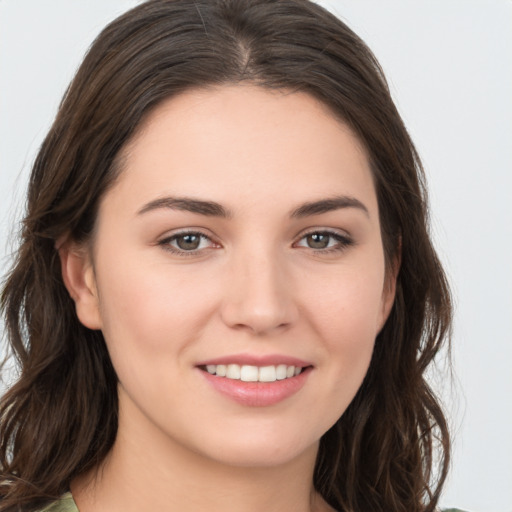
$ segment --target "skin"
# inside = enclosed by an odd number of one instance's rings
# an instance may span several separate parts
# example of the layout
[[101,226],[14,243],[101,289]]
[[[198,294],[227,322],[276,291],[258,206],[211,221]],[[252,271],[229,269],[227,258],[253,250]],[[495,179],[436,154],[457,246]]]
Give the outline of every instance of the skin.
[[[316,100],[304,93],[286,93],[245,85],[189,91],[162,104],[149,117],[123,153],[124,170],[115,184],[102,199],[94,238],[87,248],[67,242],[60,249],[64,281],[75,301],[79,320],[89,328],[102,330],[119,380],[119,431],[115,445],[101,468],[72,482],[72,491],[81,511],[181,510],[238,511],[331,510],[313,490],[312,477],[319,439],[344,412],[360,386],[368,368],[375,340],[388,315],[394,298],[394,280],[385,271],[376,195],[367,156],[355,135]],[[236,354],[296,356],[312,367],[300,391],[272,406],[257,407],[240,404],[213,389],[197,365],[202,361]],[[168,196],[216,202],[230,213],[227,218],[147,204]],[[324,212],[293,217],[289,214],[305,203],[344,196],[361,203]],[[185,240],[174,235],[186,231],[201,232],[198,250],[175,252]],[[319,235],[326,248],[312,248]]]

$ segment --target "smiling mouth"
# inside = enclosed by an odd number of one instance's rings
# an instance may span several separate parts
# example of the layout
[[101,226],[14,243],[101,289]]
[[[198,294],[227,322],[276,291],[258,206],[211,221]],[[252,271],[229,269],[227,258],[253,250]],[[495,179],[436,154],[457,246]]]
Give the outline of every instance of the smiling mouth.
[[264,382],[268,383],[292,378],[301,374],[307,367],[294,366],[285,364],[277,365],[259,366],[231,364],[220,364],[216,365],[209,365],[199,366],[202,370],[218,377],[246,382]]

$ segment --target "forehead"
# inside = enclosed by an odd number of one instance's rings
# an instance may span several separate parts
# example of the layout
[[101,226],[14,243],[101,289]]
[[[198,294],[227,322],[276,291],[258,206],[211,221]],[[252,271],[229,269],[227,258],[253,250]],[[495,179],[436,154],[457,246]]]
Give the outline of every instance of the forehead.
[[254,196],[269,201],[281,199],[294,193],[326,196],[333,186],[341,188],[331,193],[360,194],[373,194],[373,183],[368,158],[362,144],[348,126],[342,122],[323,104],[308,94],[277,90],[270,90],[251,85],[237,85],[188,91],[163,102],[148,116],[123,152],[123,170],[120,181],[129,182],[140,194],[177,193],[188,195],[206,195],[220,201],[232,201],[234,190],[239,195],[251,190]]

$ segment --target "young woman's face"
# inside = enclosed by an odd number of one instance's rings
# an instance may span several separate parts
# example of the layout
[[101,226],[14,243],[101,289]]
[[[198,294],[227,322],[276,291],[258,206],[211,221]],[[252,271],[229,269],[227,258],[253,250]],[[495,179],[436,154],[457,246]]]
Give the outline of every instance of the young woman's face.
[[122,174],[101,202],[90,265],[85,264],[84,275],[90,294],[74,294],[81,322],[103,332],[119,381],[120,414],[119,437],[137,437],[137,442],[177,448],[231,465],[260,466],[284,463],[306,453],[315,454],[320,437],[338,420],[354,397],[368,369],[376,336],[387,317],[393,298],[393,284],[386,279],[376,195],[366,155],[354,134],[313,98],[303,93],[272,92],[255,86],[229,86],[186,93],[165,102],[151,115],[124,154]]

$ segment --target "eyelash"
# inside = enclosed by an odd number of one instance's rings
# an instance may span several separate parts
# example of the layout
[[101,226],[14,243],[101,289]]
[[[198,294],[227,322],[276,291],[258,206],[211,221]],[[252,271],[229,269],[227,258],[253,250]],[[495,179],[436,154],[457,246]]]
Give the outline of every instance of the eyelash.
[[194,256],[205,249],[186,250],[175,247],[171,245],[174,241],[187,236],[195,236],[200,238],[203,240],[208,240],[214,245],[218,245],[208,236],[201,232],[197,231],[183,231],[174,234],[158,242],[158,245],[162,246],[166,250],[170,252],[179,256],[186,257]]
[[315,249],[315,248],[300,246],[313,251],[317,254],[323,255],[342,252],[349,247],[354,245],[354,240],[347,235],[343,235],[335,231],[327,230],[329,229],[320,230],[316,229],[305,233],[300,237],[299,241],[301,241],[312,235],[320,235],[327,236],[333,239],[337,242],[334,246],[321,249]]
[[[323,255],[341,252],[354,245],[354,241],[349,236],[341,234],[337,232],[328,230],[314,230],[305,233],[299,238],[299,242],[313,235],[321,235],[329,237],[337,242],[334,246],[323,248],[315,248],[303,246],[297,246],[298,242],[294,243],[294,247],[302,247],[310,250],[317,254]],[[165,250],[182,257],[186,257],[195,256],[205,249],[186,250],[175,247],[171,244],[180,238],[188,236],[195,236],[205,240],[209,240],[213,246],[220,247],[207,235],[198,231],[185,231],[176,233],[159,241],[158,245],[162,246]],[[214,247],[208,247],[207,249],[216,248]]]

